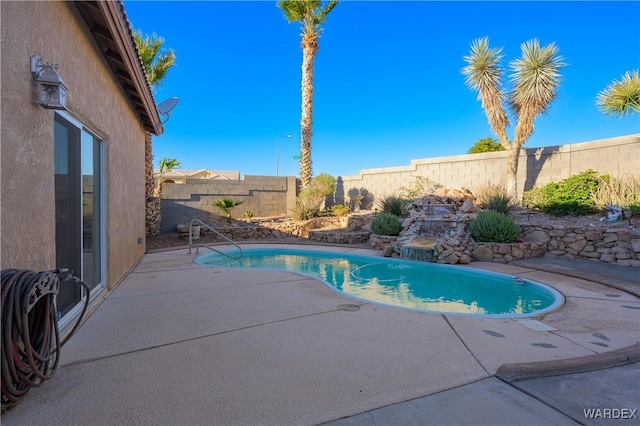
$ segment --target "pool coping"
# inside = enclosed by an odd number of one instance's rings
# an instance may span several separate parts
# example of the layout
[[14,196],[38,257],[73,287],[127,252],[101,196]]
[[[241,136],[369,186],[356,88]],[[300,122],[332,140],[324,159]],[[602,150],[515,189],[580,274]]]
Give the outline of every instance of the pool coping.
[[[489,314],[485,313],[471,313],[433,310],[422,308],[398,305],[361,297],[338,288],[330,282],[312,274],[284,269],[267,267],[249,267],[253,269],[259,269],[277,271],[284,271],[318,280],[330,289],[357,302],[437,315],[453,316],[460,317],[494,319],[506,319],[521,320],[539,318],[543,317],[560,309],[565,305],[566,301],[564,294],[557,290],[551,285],[528,279],[530,286],[538,288],[542,291],[550,294],[555,299],[548,307],[531,312],[518,314],[510,313]],[[381,256],[390,262],[409,262],[418,265],[422,263],[438,268],[445,268],[449,267],[455,270],[467,272],[471,270],[478,275],[493,276],[502,279],[507,277],[515,279],[523,279],[513,274],[469,267],[469,265],[451,265],[432,262],[424,262],[414,259],[404,259],[397,257],[391,257]],[[235,268],[232,266],[224,266],[211,265],[206,262],[206,256],[216,256],[223,255],[222,252],[208,252],[194,255],[193,262],[201,266],[212,267]],[[303,249],[288,245],[281,250],[320,253],[330,250],[319,250],[316,245]],[[351,251],[342,251],[342,253],[368,257],[378,257],[379,252],[373,248],[373,253],[360,253]],[[251,247],[259,250],[265,248],[269,249],[273,247]],[[338,251],[329,251],[334,254]],[[359,269],[367,265],[362,265]]]

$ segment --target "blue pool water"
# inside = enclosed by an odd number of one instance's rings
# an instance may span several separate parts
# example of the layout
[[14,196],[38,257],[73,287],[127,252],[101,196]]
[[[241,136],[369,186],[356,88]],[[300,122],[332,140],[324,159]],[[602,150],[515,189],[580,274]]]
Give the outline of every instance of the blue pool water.
[[217,267],[242,268],[255,268],[283,270],[309,275],[320,279],[332,288],[362,300],[418,310],[450,314],[516,318],[536,316],[556,309],[563,304],[564,298],[559,292],[545,285],[527,280],[517,279],[513,276],[460,267],[393,258],[299,249],[275,248],[245,248],[242,260],[233,260],[217,253],[209,253],[198,256],[195,260],[199,264]]

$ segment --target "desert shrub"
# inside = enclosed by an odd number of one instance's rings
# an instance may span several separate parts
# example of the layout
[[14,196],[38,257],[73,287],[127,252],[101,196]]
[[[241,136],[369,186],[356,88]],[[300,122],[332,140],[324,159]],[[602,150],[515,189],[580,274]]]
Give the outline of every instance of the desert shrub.
[[505,186],[500,184],[494,184],[487,182],[487,183],[480,185],[476,191],[476,203],[483,208],[487,210],[493,210],[504,214],[508,214],[510,209],[514,204],[513,198],[507,191]]
[[535,209],[558,216],[571,214],[576,215],[584,215],[597,211],[596,205],[592,199],[592,194],[597,190],[600,180],[597,172],[590,169],[586,171],[563,180],[559,182],[551,182],[540,188],[525,192],[523,197],[526,204]]
[[544,200],[543,187],[535,187],[530,190],[523,193],[523,204],[525,207],[529,207],[537,210],[541,210],[540,206],[544,204]]
[[342,204],[336,204],[331,207],[331,210],[334,215],[339,217],[346,216],[350,211],[350,210],[349,206]]
[[388,236],[398,236],[402,228],[397,216],[390,213],[382,213],[376,217],[372,223],[371,230],[374,234]]
[[397,196],[383,196],[377,200],[378,208],[384,213],[389,213],[399,217],[405,214],[407,206],[409,202],[405,199],[401,197]]
[[430,195],[435,193],[444,186],[426,177],[422,176],[417,176],[415,183],[408,187],[404,187],[399,188],[402,197],[408,200],[414,200],[422,196],[426,195]]
[[591,199],[598,209],[604,209],[606,204],[618,205],[625,210],[629,210],[635,215],[640,214],[640,176],[626,175],[621,178],[611,177],[607,175],[600,177],[598,187],[591,195]]
[[479,213],[476,218],[472,219],[469,223],[470,232],[474,239],[479,242],[513,243],[518,238],[519,232],[518,227],[510,216],[490,210],[486,210]]
[[325,196],[312,185],[302,190],[301,191],[297,198],[295,207],[291,212],[293,218],[300,221],[309,219],[320,216],[323,202],[324,204]]

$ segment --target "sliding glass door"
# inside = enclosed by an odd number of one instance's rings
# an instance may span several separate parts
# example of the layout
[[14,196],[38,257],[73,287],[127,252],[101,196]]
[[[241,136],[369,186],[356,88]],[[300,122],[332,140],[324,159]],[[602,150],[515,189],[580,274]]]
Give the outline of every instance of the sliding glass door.
[[[93,293],[103,289],[105,260],[103,244],[105,228],[103,192],[102,142],[70,117],[55,113],[54,148],[55,198],[56,233],[56,264],[58,268],[66,268],[89,285]],[[78,285],[62,285],[57,299],[60,318],[71,317],[84,296],[83,291]]]

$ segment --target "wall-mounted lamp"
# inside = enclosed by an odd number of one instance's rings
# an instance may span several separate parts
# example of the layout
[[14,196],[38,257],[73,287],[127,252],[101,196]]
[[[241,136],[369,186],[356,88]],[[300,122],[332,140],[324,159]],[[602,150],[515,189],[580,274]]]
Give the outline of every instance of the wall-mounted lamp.
[[67,88],[64,84],[64,82],[57,72],[59,64],[46,63],[42,61],[40,57],[36,55],[31,55],[31,72],[37,84],[38,96],[38,104],[44,108],[49,109],[66,110],[66,100]]

